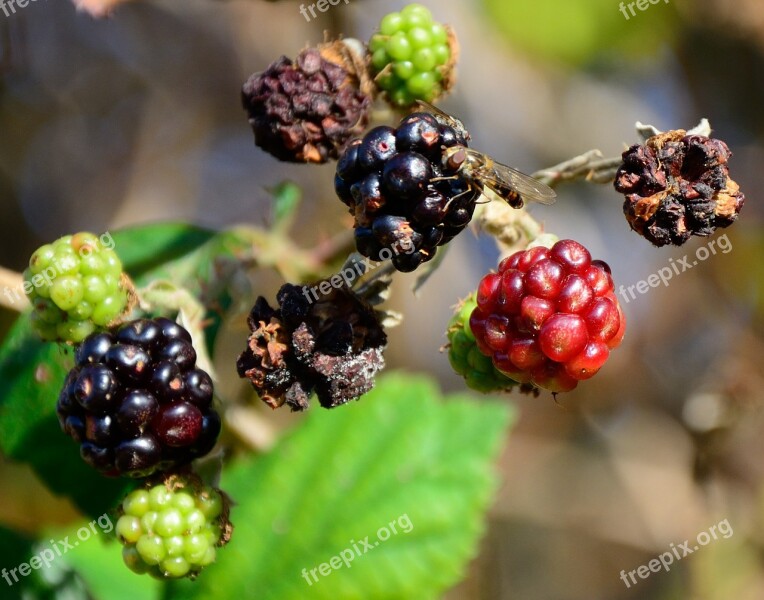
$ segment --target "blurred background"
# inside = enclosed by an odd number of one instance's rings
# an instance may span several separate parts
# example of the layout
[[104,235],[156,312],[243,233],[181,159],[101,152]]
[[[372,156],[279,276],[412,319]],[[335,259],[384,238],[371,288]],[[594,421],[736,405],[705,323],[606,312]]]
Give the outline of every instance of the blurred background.
[[[611,600],[624,599],[764,599],[764,371],[763,212],[756,192],[764,183],[764,4],[756,0],[664,0],[626,18],[615,0],[469,0],[424,0],[439,21],[454,25],[461,45],[457,86],[440,106],[463,119],[477,148],[528,173],[594,148],[615,157],[636,140],[636,120],[664,129],[691,128],[704,116],[732,150],[731,174],[748,198],[738,222],[725,232],[731,251],[719,252],[660,287],[623,304],[629,325],[624,343],[594,379],[557,398],[513,396],[521,415],[500,462],[502,484],[490,513],[487,534],[465,580],[446,599]],[[400,0],[349,0],[306,22],[296,1],[204,0],[125,2],[109,18],[97,20],[65,0],[32,3],[0,19],[0,265],[20,272],[32,251],[46,241],[77,230],[107,231],[143,222],[175,219],[217,228],[269,221],[270,188],[289,178],[306,189],[295,232],[295,243],[309,249],[350,226],[350,218],[332,190],[333,167],[283,165],[255,147],[239,95],[244,80],[283,54],[290,56],[331,34],[368,39],[383,15],[404,5]],[[413,275],[399,276],[390,307],[406,314],[404,324],[391,332],[388,367],[434,374],[448,392],[466,387],[439,351],[452,307],[496,264],[498,252],[492,239],[466,232],[456,239],[444,264],[417,296],[412,294]],[[557,205],[530,209],[548,231],[578,240],[611,266],[616,284],[632,285],[709,242],[696,238],[681,248],[655,248],[629,230],[613,187],[580,183],[560,187]],[[66,523],[75,509],[50,495],[26,468],[0,460],[0,521],[32,533],[41,518]],[[629,588],[619,577],[726,519],[734,532]],[[256,292],[271,299],[282,282],[275,273],[256,274]],[[231,365],[246,330],[239,318],[228,355],[220,351],[218,361]],[[223,386],[233,397],[245,390],[233,374]],[[16,315],[0,309],[0,336]],[[290,416],[268,413],[267,418],[286,424]]]

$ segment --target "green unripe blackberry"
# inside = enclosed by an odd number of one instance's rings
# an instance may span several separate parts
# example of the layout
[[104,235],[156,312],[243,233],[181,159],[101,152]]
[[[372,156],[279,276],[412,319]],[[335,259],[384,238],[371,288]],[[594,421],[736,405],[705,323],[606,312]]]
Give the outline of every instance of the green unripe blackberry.
[[121,262],[113,249],[104,245],[102,239],[91,233],[83,232],[62,237],[52,243],[41,246],[31,256],[28,269],[24,272],[24,288],[33,307],[31,317],[34,328],[43,339],[51,341],[65,341],[77,343],[95,331],[104,328],[124,313],[128,303],[129,278],[123,274]]
[[447,337],[449,341],[448,350],[449,361],[454,371],[464,377],[468,387],[479,392],[486,393],[507,390],[517,385],[515,381],[507,377],[495,368],[490,358],[483,355],[477,347],[475,339],[469,325],[470,316],[477,304],[473,293],[461,303],[448,325]]
[[122,502],[116,528],[117,536],[123,544],[123,558],[126,565],[135,572],[140,574],[147,573],[161,579],[171,578],[194,577],[206,566],[215,561],[216,548],[226,544],[230,538],[232,526],[228,520],[228,501],[222,492],[204,484],[195,476],[187,477],[172,475],[166,481],[132,491]]
[[395,106],[407,107],[419,100],[433,102],[451,87],[455,58],[455,39],[449,28],[434,21],[429,9],[419,4],[410,4],[400,11],[387,14],[380,23],[378,32],[372,36],[369,43],[370,61],[377,86],[385,92],[386,99]]

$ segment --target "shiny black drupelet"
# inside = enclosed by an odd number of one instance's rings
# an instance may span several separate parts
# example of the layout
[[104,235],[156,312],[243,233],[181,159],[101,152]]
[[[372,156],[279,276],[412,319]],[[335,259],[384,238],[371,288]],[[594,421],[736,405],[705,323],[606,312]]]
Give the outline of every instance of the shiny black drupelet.
[[80,445],[80,453],[85,462],[106,474],[141,477],[185,463],[208,453],[215,444],[221,428],[220,418],[213,407],[213,383],[208,374],[195,366],[197,357],[188,332],[181,326],[166,318],[136,320],[122,326],[115,334],[99,333],[86,338],[76,352],[76,365],[69,373],[58,400],[57,411],[61,428]]
[[456,172],[444,167],[442,157],[444,149],[455,145],[467,146],[467,142],[458,131],[448,125],[440,123],[430,113],[418,112],[405,117],[396,129],[385,126],[375,127],[362,138],[352,142],[339,159],[335,178],[335,191],[354,216],[356,247],[360,253],[374,260],[390,259],[397,270],[408,272],[434,257],[437,247],[446,244],[465,228],[471,220],[480,192],[472,188]]

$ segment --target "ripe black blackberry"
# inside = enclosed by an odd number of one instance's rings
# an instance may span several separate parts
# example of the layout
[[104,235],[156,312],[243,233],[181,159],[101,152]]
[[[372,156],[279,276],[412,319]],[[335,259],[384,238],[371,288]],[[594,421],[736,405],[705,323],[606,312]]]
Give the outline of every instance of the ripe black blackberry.
[[352,142],[339,159],[335,180],[336,193],[354,215],[356,246],[360,253],[374,260],[391,259],[396,269],[406,272],[415,270],[420,264],[433,258],[437,247],[448,242],[466,227],[472,217],[480,192],[473,189],[453,170],[442,164],[443,149],[457,145],[468,146],[460,131],[440,122],[430,113],[418,112],[405,117],[396,129],[385,126],[375,127],[362,138]]
[[114,333],[91,334],[79,347],[76,354],[76,366],[70,371],[58,400],[57,411],[62,429],[80,444],[81,457],[90,465],[108,475],[143,477],[207,454],[215,444],[221,427],[220,419],[213,407],[213,382],[205,371],[195,368],[196,356],[189,333],[181,326],[166,318],[132,320]]

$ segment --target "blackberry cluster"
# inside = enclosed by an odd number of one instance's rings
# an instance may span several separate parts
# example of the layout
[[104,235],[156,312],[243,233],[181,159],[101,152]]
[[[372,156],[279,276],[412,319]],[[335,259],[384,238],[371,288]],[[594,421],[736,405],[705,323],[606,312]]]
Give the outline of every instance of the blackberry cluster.
[[421,4],[410,4],[400,11],[387,14],[380,23],[379,32],[373,35],[368,44],[376,84],[383,90],[388,101],[395,106],[402,107],[411,106],[417,99],[432,102],[451,87],[454,63],[452,46],[454,41],[447,28],[441,24],[434,22],[430,10]]
[[657,246],[684,244],[692,235],[710,236],[717,228],[730,226],[737,218],[745,199],[736,182],[730,178],[727,163],[732,154],[723,141],[699,135],[686,135],[685,130],[675,130],[653,136],[643,145],[634,145],[623,153],[623,163],[616,174],[615,189],[626,196],[623,209],[631,228]]
[[606,263],[591,259],[589,252],[580,244],[572,240],[561,240],[549,248],[540,246],[515,253],[501,262],[497,273],[488,274],[481,280],[477,295],[477,306],[470,316],[470,326],[480,352],[491,357],[495,367],[511,379],[554,392],[571,391],[579,382],[595,375],[608,358],[610,350],[620,345],[625,329],[625,319],[615,294],[610,269]]
[[476,341],[469,324],[470,315],[477,305],[474,295],[470,296],[462,302],[450,321],[448,326],[447,335],[449,341],[448,350],[448,359],[454,371],[463,376],[468,387],[479,392],[486,393],[508,390],[518,385],[516,381],[509,378],[495,368],[490,357],[483,355],[477,347]]
[[52,243],[41,246],[31,256],[28,269],[24,272],[24,287],[33,308],[31,316],[33,327],[44,340],[57,341],[80,342],[95,330],[104,328],[122,314],[127,305],[129,283],[122,271],[122,264],[113,249],[104,246],[100,239],[92,233],[83,232],[62,237]]
[[242,100],[255,136],[255,144],[282,161],[323,163],[338,156],[339,152],[351,137],[359,134],[366,128],[372,100],[370,91],[362,80],[368,79],[362,67],[356,67],[353,53],[342,41],[303,50],[294,62],[283,56],[262,72],[253,74],[242,87]]
[[368,132],[362,139],[351,142],[338,162],[335,179],[335,189],[338,196],[348,207],[355,220],[355,238],[357,250],[364,256],[377,260],[391,259],[397,271],[409,272],[434,257],[437,246],[446,244],[470,223],[480,192],[471,188],[463,178],[456,176],[457,172],[442,164],[443,148],[468,145],[460,131],[439,121],[429,113],[418,112],[405,117],[396,129],[381,125]]
[[140,477],[184,463],[206,454],[214,447],[221,427],[220,419],[213,407],[213,382],[205,371],[195,368],[196,356],[189,333],[181,326],[166,318],[136,320],[123,325],[115,334],[99,333],[89,336],[76,350],[76,365],[69,373],[58,401],[57,412],[62,429],[79,443],[81,456],[90,465],[106,474]]
[[227,508],[224,497],[218,490],[204,485],[196,478],[186,481],[173,476],[168,482],[134,490],[123,501],[119,510],[121,514],[115,528],[118,537],[123,544],[123,560],[130,569],[139,574],[148,573],[157,578],[179,578],[187,576],[194,577],[206,566],[214,562],[216,557],[216,546],[227,544],[232,528],[227,517]]
[[314,390],[323,408],[332,408],[356,399],[373,388],[375,374],[384,367],[383,351],[387,338],[373,309],[352,292],[344,288],[332,288],[328,294],[311,296],[310,288],[286,284],[277,293],[278,309],[273,309],[263,297],[258,298],[247,320],[251,331],[246,349],[239,357],[237,366],[240,377],[249,379],[261,399],[274,409],[286,403],[294,412],[308,409],[310,395]]

